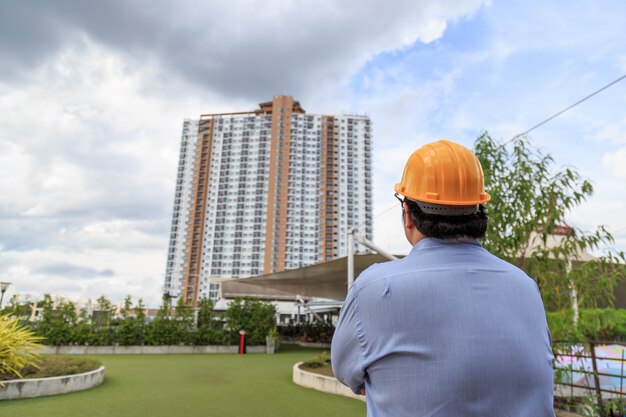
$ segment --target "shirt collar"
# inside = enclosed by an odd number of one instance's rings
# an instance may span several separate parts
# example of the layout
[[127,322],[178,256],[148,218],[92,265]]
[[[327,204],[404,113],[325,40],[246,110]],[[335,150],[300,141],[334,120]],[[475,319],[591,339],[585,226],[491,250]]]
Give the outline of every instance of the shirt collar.
[[426,237],[414,245],[409,254],[410,255],[418,251],[430,248],[436,247],[458,245],[463,244],[477,246],[482,247],[481,243],[477,239],[466,237],[457,238],[453,239],[442,239],[436,238]]

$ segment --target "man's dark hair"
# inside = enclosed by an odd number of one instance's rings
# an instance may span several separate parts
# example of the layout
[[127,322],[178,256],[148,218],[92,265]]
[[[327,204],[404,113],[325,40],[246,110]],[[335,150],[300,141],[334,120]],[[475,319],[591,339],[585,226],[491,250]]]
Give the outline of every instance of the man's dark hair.
[[424,236],[443,239],[451,239],[455,238],[466,237],[478,239],[483,238],[486,232],[488,223],[488,216],[483,204],[479,205],[479,209],[478,213],[469,215],[451,216],[427,214],[413,201],[405,199],[411,219],[418,229]]

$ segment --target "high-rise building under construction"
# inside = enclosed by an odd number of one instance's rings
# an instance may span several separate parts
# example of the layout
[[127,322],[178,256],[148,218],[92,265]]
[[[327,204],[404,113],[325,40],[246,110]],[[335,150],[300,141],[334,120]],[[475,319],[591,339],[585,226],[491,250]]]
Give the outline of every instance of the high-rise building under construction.
[[165,294],[195,303],[200,297],[216,298],[215,285],[210,281],[215,277],[245,278],[311,265],[347,255],[347,228],[358,227],[369,240],[372,234],[371,123],[366,115],[309,115],[291,96],[275,96],[271,102],[261,103],[258,109],[244,112],[201,115],[199,120],[184,120],[164,288]]

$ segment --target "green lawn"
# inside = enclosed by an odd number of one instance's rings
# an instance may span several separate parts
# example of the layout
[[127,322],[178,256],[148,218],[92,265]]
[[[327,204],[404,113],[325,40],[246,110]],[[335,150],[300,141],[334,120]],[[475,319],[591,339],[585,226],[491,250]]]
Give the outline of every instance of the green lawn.
[[356,400],[322,393],[295,385],[291,382],[292,365],[299,361],[309,359],[320,352],[316,350],[281,350],[276,355],[251,354],[242,356],[229,354],[195,355],[111,355],[96,356],[106,367],[104,384],[91,390],[51,397],[0,402],[0,416],[57,417],[72,416],[105,417],[188,417],[211,416],[219,417],[296,416],[322,417],[327,416],[366,416],[365,404]]

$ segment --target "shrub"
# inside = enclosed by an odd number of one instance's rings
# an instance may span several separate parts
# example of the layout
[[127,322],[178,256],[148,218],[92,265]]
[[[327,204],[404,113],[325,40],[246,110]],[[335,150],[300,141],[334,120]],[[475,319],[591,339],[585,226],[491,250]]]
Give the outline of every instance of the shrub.
[[166,297],[158,311],[156,318],[145,327],[145,344],[157,346],[162,345],[169,345],[186,344],[188,341],[188,334],[179,324],[175,315],[175,312],[171,305],[171,300]]
[[134,308],[130,296],[126,297],[121,313],[121,317],[115,317],[113,305],[103,296],[97,299],[97,311],[90,315],[85,308],[77,316],[74,304],[70,302],[54,302],[50,295],[45,295],[44,300],[40,302],[43,312],[41,321],[32,325],[35,332],[44,339],[46,345],[88,345],[92,346],[121,345],[150,345],[154,346],[171,345],[213,345],[236,344],[239,338],[238,331],[244,328],[248,334],[248,345],[265,345],[265,337],[274,326],[275,308],[273,304],[255,300],[235,300],[224,315],[229,328],[224,329],[224,320],[216,316],[211,300],[204,298],[198,301],[197,327],[195,321],[196,312],[180,298],[174,308],[169,298],[164,299],[154,320],[146,324],[143,302],[140,298]]
[[94,340],[95,342],[96,338],[94,334],[95,328],[92,324],[86,321],[81,321],[71,328],[71,336],[70,338],[71,344],[80,345],[95,345]]
[[276,309],[273,304],[253,299],[248,299],[236,298],[229,306],[224,315],[229,332],[229,340],[231,344],[235,344],[238,339],[240,330],[245,330],[247,334],[247,343],[250,345],[260,345],[265,344],[265,337],[274,326],[275,321]]
[[320,355],[310,360],[303,362],[301,366],[302,368],[315,369],[330,366],[331,362],[330,355],[328,351],[323,351]]
[[580,330],[588,339],[603,340],[612,340],[623,339],[626,335],[626,310],[614,309],[586,309],[581,312],[578,327]]
[[626,310],[622,309],[580,309],[577,327],[573,323],[573,311],[548,312],[547,317],[552,339],[556,340],[580,341],[587,340],[623,340],[626,336]]
[[123,346],[142,345],[144,341],[144,327],[143,318],[127,317],[120,321],[117,327],[115,335],[115,341]]
[[4,315],[0,317],[0,375],[10,377],[16,376],[22,378],[21,370],[27,366],[36,367],[40,361],[40,356],[35,350],[42,348],[38,343],[41,339],[30,330],[20,325],[18,319]]
[[205,325],[200,327],[193,333],[191,338],[194,345],[202,346],[211,345],[224,345],[229,344],[229,336],[227,332],[222,329],[211,328],[211,327]]
[[189,341],[189,332],[182,330],[174,318],[166,317],[157,317],[146,326],[145,344],[157,346],[162,345],[172,345],[187,344]]
[[22,378],[42,378],[78,374],[91,371],[97,369],[103,364],[95,358],[81,357],[61,356],[55,355],[53,356],[43,356],[41,362],[37,367],[33,366],[27,366],[22,370]]
[[305,323],[290,325],[283,325],[278,327],[278,331],[282,337],[293,339],[294,338],[316,343],[331,343],[334,332],[334,326],[331,324],[317,321],[310,323]]
[[56,306],[50,295],[46,294],[41,304],[42,310],[42,321],[36,327],[36,333],[44,338],[47,345],[55,345],[55,346],[68,344],[71,340],[71,330],[77,321],[77,316],[75,312],[75,305],[71,302],[59,302]]

